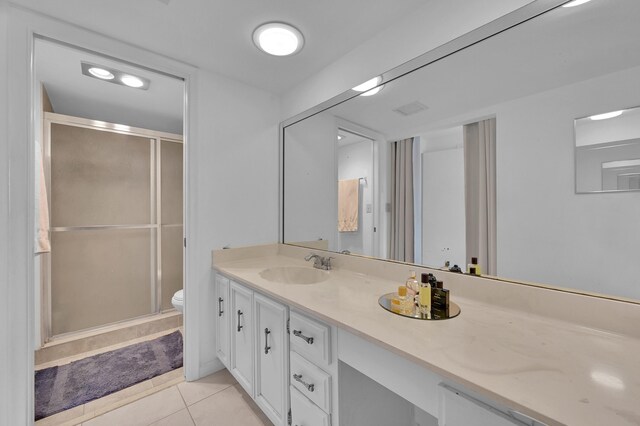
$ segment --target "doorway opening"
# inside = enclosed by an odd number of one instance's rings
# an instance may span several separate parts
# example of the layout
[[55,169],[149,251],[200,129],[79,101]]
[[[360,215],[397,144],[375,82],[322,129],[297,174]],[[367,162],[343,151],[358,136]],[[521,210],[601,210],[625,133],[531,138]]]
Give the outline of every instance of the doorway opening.
[[[36,211],[35,306],[36,419],[50,416],[124,390],[160,374],[182,377],[182,293],[184,270],[184,145],[183,134],[185,91],[183,79],[52,40],[36,37],[34,46],[35,130]],[[156,358],[123,366],[132,370],[115,372],[123,377],[112,387],[100,382],[99,370],[83,372],[78,363],[97,357],[96,365],[105,366],[110,353],[125,349],[141,359],[167,342],[167,336],[171,336],[172,360]],[[70,379],[66,383],[60,377],[62,370]],[[68,402],[61,395],[75,392]],[[150,372],[135,374],[148,368]],[[157,361],[160,367],[149,364]]]

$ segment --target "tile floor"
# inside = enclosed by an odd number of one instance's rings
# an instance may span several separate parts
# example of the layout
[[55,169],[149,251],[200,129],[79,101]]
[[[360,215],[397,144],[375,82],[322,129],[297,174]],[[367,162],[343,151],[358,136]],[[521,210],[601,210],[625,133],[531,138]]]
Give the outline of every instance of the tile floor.
[[[78,424],[118,408],[132,402],[159,392],[184,381],[183,367],[164,374],[101,398],[42,419],[36,422],[35,426],[66,426]],[[68,357],[36,365],[36,370],[38,370],[56,365],[63,365],[95,354],[117,349],[140,342],[154,339],[178,330],[183,332],[183,328],[175,328],[135,339]]]
[[198,426],[205,425],[228,426],[268,426],[273,425],[235,380],[227,370],[223,370],[194,382],[183,382],[170,387],[82,423],[82,426],[110,426],[114,425],[125,426]]

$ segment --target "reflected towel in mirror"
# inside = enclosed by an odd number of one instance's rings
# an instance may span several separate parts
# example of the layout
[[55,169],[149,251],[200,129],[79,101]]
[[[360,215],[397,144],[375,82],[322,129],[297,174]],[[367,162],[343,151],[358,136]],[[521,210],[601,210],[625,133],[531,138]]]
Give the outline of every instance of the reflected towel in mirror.
[[338,232],[354,232],[358,230],[359,196],[359,183],[360,179],[352,179],[348,180],[340,180],[338,188]]

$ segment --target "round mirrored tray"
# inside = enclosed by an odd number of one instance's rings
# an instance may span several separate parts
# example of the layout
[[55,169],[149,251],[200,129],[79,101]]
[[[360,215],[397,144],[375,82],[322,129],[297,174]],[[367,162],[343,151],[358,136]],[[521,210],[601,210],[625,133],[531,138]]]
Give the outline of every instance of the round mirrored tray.
[[435,307],[432,307],[431,311],[427,313],[420,312],[418,306],[414,306],[412,311],[408,311],[404,312],[397,309],[393,309],[391,301],[393,298],[397,297],[397,293],[387,293],[379,298],[378,302],[384,309],[395,314],[409,318],[425,320],[443,320],[453,318],[459,315],[461,311],[460,307],[455,302],[450,302],[448,309],[444,309]]

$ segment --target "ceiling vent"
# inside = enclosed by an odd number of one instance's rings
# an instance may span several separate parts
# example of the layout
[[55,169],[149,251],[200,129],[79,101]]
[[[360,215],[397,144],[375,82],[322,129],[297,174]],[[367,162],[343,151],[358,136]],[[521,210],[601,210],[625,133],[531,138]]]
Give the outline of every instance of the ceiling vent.
[[427,106],[417,101],[415,101],[399,107],[392,110],[404,116],[409,116],[428,109]]

